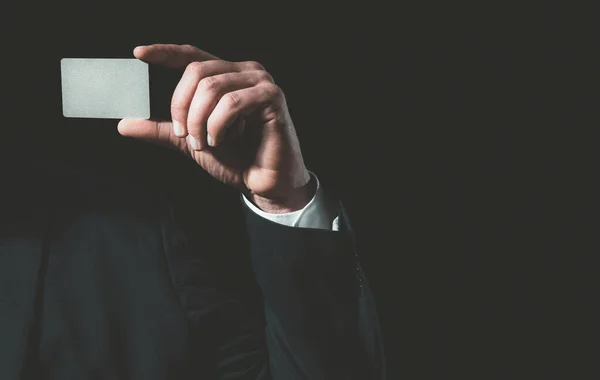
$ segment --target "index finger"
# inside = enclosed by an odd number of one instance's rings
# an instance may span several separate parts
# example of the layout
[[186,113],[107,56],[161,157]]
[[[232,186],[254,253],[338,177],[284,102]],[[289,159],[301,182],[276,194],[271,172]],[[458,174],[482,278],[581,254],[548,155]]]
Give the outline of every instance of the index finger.
[[155,64],[174,69],[183,70],[192,62],[196,61],[219,60],[221,59],[194,46],[190,45],[162,44],[155,44],[146,46],[139,46],[134,49],[134,56],[137,58],[150,64]]

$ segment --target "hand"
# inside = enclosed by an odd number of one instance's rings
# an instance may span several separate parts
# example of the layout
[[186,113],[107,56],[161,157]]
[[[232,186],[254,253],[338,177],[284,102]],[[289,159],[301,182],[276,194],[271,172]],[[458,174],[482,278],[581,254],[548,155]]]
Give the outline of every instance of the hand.
[[267,71],[257,62],[227,62],[191,45],[156,44],[137,47],[134,51],[135,57],[145,62],[183,71],[183,75],[174,92],[171,104],[172,121],[124,119],[119,122],[118,129],[121,135],[156,142],[176,149],[190,156],[207,172],[221,182],[235,187],[246,193],[255,204],[267,212],[291,212],[302,208],[311,200],[315,190],[304,163],[294,126],[288,111],[284,94]]

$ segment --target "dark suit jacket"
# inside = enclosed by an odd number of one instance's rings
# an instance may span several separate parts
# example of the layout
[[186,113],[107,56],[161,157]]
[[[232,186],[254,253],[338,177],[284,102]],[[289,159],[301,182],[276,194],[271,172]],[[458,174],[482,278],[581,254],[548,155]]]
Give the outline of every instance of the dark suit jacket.
[[272,223],[245,209],[237,195],[227,204],[207,201],[203,209],[186,210],[185,200],[171,200],[125,178],[114,178],[45,162],[11,172],[3,168],[0,240],[0,380],[29,380],[38,379],[67,380],[288,379],[384,379],[385,371],[380,332],[374,303],[366,280],[360,268],[348,220],[341,207],[342,232],[293,228]]

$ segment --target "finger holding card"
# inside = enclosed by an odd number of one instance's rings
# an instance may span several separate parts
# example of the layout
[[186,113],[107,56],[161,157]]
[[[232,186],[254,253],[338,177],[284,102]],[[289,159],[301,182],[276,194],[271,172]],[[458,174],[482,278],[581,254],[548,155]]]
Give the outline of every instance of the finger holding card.
[[[145,63],[182,71],[181,79],[173,92],[170,109],[173,122],[125,118],[119,122],[119,131],[122,135],[169,145],[191,156],[201,167],[218,180],[246,192],[258,206],[275,212],[288,212],[302,208],[311,199],[313,189],[309,186],[310,176],[305,166],[292,120],[289,114],[284,94],[261,64],[253,61],[241,62],[228,62],[190,45],[158,44],[135,48],[134,56]],[[247,138],[246,133],[239,137],[242,130],[250,130],[254,139]]]

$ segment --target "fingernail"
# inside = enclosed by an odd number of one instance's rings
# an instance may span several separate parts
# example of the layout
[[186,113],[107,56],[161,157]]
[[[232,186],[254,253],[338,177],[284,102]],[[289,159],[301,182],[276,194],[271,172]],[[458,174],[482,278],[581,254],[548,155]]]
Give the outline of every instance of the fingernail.
[[187,138],[188,142],[193,150],[201,150],[201,149],[199,141],[192,136],[188,134]]
[[214,143],[210,135],[208,133],[207,135],[207,139],[208,145],[213,146],[214,146]]
[[179,137],[183,137],[184,135],[184,130],[182,124],[174,120],[173,123],[173,130],[175,135]]

